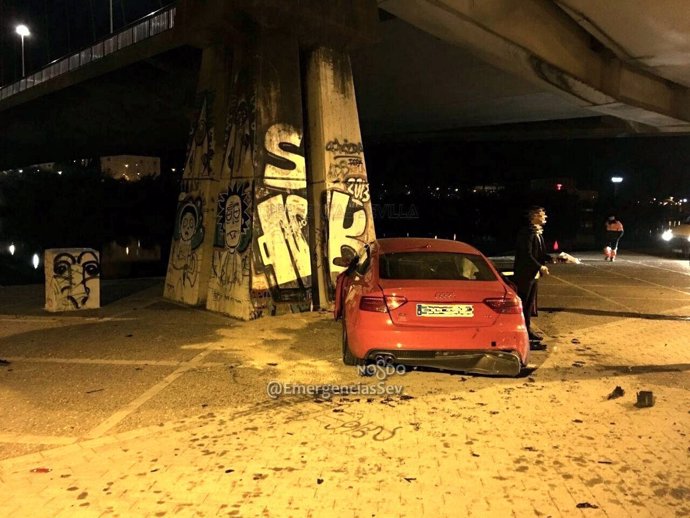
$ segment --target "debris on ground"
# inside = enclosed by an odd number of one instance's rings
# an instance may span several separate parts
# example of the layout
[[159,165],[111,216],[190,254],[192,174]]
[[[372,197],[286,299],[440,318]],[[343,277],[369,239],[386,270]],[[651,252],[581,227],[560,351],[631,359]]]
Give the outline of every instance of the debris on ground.
[[575,338],[571,340],[571,343],[574,344],[579,344],[582,343],[578,340],[580,339]]
[[616,399],[622,397],[625,393],[624,389],[620,386],[616,386],[614,389],[607,397],[608,400]]
[[319,485],[323,483],[325,481],[321,478],[317,478],[317,484]]
[[30,470],[30,472],[35,473],[47,473],[52,471],[52,469],[47,467],[38,467]]
[[103,391],[105,389],[103,388],[98,388],[100,389],[95,389],[87,391],[86,390],[86,394],[90,394]]
[[403,477],[406,481],[411,483],[411,482],[416,480],[416,478],[414,477]]
[[10,364],[10,361],[2,359],[0,359],[0,366],[5,366]]
[[641,391],[637,393],[637,401],[636,406],[639,408],[643,408],[650,407],[654,406],[655,402],[655,397],[652,391]]
[[580,368],[584,366],[585,364],[585,362],[581,361],[577,361],[572,364],[573,367]]
[[577,508],[589,508],[596,509],[600,508],[596,505],[588,502],[581,502],[576,505]]

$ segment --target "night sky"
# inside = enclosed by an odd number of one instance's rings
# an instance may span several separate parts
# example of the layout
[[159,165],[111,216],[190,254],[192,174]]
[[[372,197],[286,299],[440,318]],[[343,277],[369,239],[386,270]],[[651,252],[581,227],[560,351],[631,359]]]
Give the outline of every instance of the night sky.
[[[27,74],[31,74],[49,62],[87,46],[109,35],[109,0],[0,0],[0,84],[4,85],[21,78],[21,40],[14,30],[18,24],[26,24],[33,35],[25,38],[26,68]],[[114,29],[115,30],[171,3],[169,0],[112,0]]]

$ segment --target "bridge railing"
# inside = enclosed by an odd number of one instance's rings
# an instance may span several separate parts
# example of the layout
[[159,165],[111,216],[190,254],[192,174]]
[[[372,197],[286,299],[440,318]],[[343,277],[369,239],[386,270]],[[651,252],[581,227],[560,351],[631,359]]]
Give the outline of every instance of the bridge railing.
[[36,72],[0,89],[0,101],[62,74],[72,71],[124,48],[173,28],[175,24],[176,7],[168,6],[130,24],[123,29],[83,50],[55,60]]

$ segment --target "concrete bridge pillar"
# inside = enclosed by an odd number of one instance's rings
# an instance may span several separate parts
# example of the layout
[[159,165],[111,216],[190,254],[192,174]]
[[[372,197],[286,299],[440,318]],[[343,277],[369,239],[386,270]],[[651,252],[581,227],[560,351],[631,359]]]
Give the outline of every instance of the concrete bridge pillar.
[[175,217],[173,236],[164,292],[166,298],[192,305],[200,305],[205,302],[211,268],[213,232],[215,228],[216,201],[222,158],[219,145],[224,135],[227,101],[229,72],[232,57],[223,45],[204,48],[199,75],[196,104],[197,112],[191,129],[183,175],[182,186]]
[[306,59],[306,101],[308,125],[309,177],[314,212],[312,238],[316,280],[315,301],[322,308],[330,307],[333,298],[336,276],[346,268],[335,264],[338,258],[349,260],[361,250],[362,246],[375,238],[370,192],[365,163],[350,60],[347,53],[321,47],[311,52]]
[[[351,259],[374,236],[373,219],[350,64],[347,54],[323,48],[309,52],[301,64],[298,38],[288,32],[258,28],[254,37],[235,46],[232,54],[215,51],[204,58],[200,88],[203,100],[189,149],[164,296],[193,305],[205,304],[208,309],[242,319],[253,319],[278,310],[308,310],[315,300],[320,307],[328,307],[332,301],[335,277],[344,268],[335,264],[337,258]],[[309,130],[305,131],[305,111]]]

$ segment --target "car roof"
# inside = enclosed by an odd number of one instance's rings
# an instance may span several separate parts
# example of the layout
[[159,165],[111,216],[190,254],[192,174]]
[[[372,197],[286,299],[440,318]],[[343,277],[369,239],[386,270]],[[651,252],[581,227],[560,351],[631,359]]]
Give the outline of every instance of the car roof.
[[458,241],[441,239],[425,238],[382,238],[375,241],[379,248],[381,253],[411,252],[418,251],[430,251],[441,252],[462,253],[476,255],[482,255],[477,249],[466,243]]

